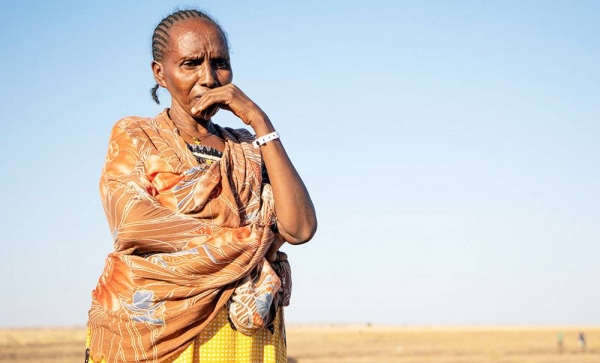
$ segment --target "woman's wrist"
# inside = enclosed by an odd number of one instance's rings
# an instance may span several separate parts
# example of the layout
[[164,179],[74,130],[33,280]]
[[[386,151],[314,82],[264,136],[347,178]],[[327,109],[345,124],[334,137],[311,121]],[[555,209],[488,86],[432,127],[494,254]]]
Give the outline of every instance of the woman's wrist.
[[257,137],[256,138],[252,143],[252,144],[255,148],[259,148],[269,142],[274,140],[279,139],[279,135],[277,131],[275,131],[270,133],[263,136]]
[[248,125],[251,126],[256,136],[259,137],[266,135],[275,131],[275,129],[267,115],[263,111],[259,111],[256,116],[252,118]]

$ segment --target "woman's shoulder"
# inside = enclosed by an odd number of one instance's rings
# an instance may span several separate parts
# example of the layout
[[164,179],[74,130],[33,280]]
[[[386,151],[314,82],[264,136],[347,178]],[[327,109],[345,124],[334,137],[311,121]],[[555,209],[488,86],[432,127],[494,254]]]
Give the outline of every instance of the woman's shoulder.
[[112,127],[109,138],[110,142],[130,143],[137,144],[139,140],[147,139],[151,136],[156,137],[161,134],[158,129],[155,118],[136,116],[126,116],[117,121]]
[[169,129],[168,125],[163,125],[159,120],[162,114],[162,113],[155,117],[127,116],[122,118],[115,123],[112,129],[112,135],[127,135],[131,138],[138,137],[147,137],[150,135],[155,135],[160,134],[160,130],[165,128]]
[[126,116],[117,121],[112,128],[119,129],[129,131],[146,128],[153,124],[153,118],[138,116]]

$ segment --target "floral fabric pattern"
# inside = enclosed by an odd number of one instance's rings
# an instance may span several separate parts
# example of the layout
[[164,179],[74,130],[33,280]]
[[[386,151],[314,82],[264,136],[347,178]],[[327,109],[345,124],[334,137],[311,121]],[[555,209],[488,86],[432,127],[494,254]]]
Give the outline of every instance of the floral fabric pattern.
[[[250,144],[254,138],[248,131],[217,127],[225,140],[225,148],[221,159],[200,168],[165,110],[155,118],[128,117],[119,121],[113,129],[100,184],[100,194],[114,240],[114,251],[107,258],[105,268],[93,293],[88,325],[90,333],[90,358],[97,362],[164,362],[179,356],[228,302],[236,288],[250,276],[260,276],[266,262],[264,256],[273,239],[273,233],[270,227],[275,221],[272,193],[269,184],[262,184],[261,153]],[[273,294],[277,293],[278,276],[274,273],[268,277],[275,284]]]

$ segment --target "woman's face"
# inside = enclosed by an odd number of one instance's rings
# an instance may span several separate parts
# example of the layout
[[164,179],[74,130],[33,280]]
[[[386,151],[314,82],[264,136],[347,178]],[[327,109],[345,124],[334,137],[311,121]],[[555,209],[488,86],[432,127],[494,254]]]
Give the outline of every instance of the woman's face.
[[[201,19],[188,19],[174,24],[169,31],[169,43],[165,52],[165,56],[162,62],[153,62],[152,67],[156,81],[161,86],[167,88],[172,98],[172,110],[176,112],[184,112],[191,116],[191,108],[196,105],[204,93],[210,89],[222,86],[232,82],[232,73],[227,42],[222,33],[213,25]],[[203,119],[208,120],[218,111],[218,106],[214,105],[201,114]]]

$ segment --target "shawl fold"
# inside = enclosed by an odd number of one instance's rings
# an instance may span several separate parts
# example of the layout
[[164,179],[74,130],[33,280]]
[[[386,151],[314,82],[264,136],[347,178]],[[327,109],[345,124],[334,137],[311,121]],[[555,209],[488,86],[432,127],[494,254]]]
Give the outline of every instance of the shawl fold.
[[[165,110],[155,118],[127,117],[117,122],[112,131],[107,155],[100,182],[100,193],[113,238],[115,250],[107,258],[104,270],[92,295],[92,306],[89,313],[88,328],[91,334],[90,355],[94,361],[123,362],[161,362],[179,355],[223,307],[229,304],[230,311],[241,310],[235,304],[245,299],[244,294],[256,284],[268,280],[269,287],[257,294],[270,304],[277,297],[281,281],[264,257],[274,237],[270,227],[275,221],[273,198],[270,185],[262,183],[261,153],[250,144],[254,138],[247,130],[218,127],[226,141],[222,159],[209,165],[198,165]],[[250,323],[241,315],[241,324],[247,324],[251,331],[268,322],[268,316],[250,317]]]

